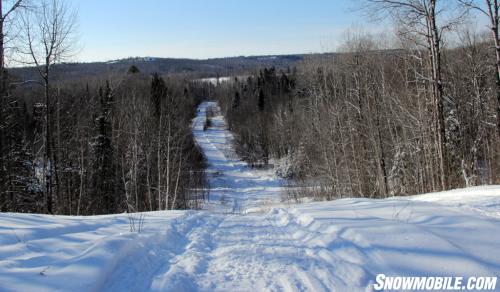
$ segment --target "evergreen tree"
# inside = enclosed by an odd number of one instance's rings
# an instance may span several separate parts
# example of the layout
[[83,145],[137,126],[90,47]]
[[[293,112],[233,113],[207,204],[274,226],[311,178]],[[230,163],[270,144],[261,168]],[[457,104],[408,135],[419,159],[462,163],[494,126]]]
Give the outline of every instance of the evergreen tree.
[[266,97],[263,89],[261,89],[259,90],[258,101],[258,108],[260,112],[264,111],[265,107],[265,101]]
[[157,73],[153,73],[153,78],[151,84],[151,105],[153,110],[155,114],[155,119],[159,119],[161,113],[162,99],[165,99],[167,95],[167,88],[164,80]]
[[5,124],[6,134],[4,137],[4,160],[5,174],[2,180],[2,198],[3,203],[1,207],[2,211],[21,212],[38,212],[42,211],[43,203],[43,188],[35,175],[35,169],[33,160],[33,156],[29,150],[29,142],[27,141],[25,117],[28,116],[26,105],[20,106],[17,100],[9,98],[8,105],[4,112],[6,119]]
[[237,109],[240,105],[241,100],[240,99],[240,94],[237,90],[236,92],[232,103],[232,108],[235,109]]
[[136,74],[140,73],[140,71],[136,65],[131,65],[128,70],[127,73],[130,74]]
[[111,121],[113,102],[113,97],[108,81],[104,90],[101,87],[99,91],[101,111],[95,121],[95,130],[97,135],[93,139],[92,143],[93,161],[92,166],[94,171],[92,180],[94,189],[94,196],[93,201],[96,205],[91,208],[99,213],[106,214],[113,213],[118,211],[118,200],[114,191],[115,183],[114,175],[115,169],[113,157],[112,136],[112,128]]

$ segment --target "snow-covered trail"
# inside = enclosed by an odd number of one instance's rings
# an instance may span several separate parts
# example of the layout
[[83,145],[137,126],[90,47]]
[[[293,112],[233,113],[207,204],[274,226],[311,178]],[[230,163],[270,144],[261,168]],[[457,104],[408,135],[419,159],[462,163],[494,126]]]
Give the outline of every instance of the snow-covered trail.
[[128,232],[128,214],[82,217],[9,214],[0,214],[0,291],[367,291],[371,291],[375,276],[380,273],[396,276],[500,276],[500,186],[481,187],[412,197],[381,200],[353,199],[302,204],[290,207],[280,206],[281,181],[269,172],[250,169],[236,157],[232,149],[230,133],[225,129],[223,116],[214,117],[212,128],[202,131],[206,107],[216,104],[203,103],[194,122],[193,131],[209,162],[209,177],[212,190],[210,202],[203,211],[174,211],[145,213],[144,233]]
[[[155,212],[146,214],[145,232],[138,234],[128,232],[127,215],[100,216],[88,218],[9,214],[0,214],[0,291],[366,291],[378,273],[400,276],[498,276],[500,272],[500,223],[498,219],[455,207],[426,202],[398,199],[376,201],[365,199],[346,199],[333,202],[322,202],[299,205],[289,209],[275,208],[269,212],[240,215],[215,212]],[[500,197],[500,187],[495,187],[496,198]],[[477,188],[474,192],[479,196],[485,191]]]
[[[205,208],[212,211],[235,212],[241,213],[253,208],[277,203],[281,200],[282,186],[283,181],[275,176],[272,170],[259,170],[250,168],[247,164],[239,159],[234,150],[232,133],[228,131],[225,120],[216,102],[204,102],[199,106],[197,116],[193,122],[193,134],[198,144],[201,148],[209,164],[207,171],[209,177],[210,189],[210,201],[206,204]],[[212,126],[204,130],[205,119],[206,113],[208,108],[212,108],[215,116],[211,118]]]

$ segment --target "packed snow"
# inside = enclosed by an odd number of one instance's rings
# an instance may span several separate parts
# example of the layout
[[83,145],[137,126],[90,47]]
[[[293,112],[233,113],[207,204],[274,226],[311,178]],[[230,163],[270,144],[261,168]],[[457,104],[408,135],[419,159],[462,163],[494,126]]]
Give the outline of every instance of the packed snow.
[[230,77],[217,77],[215,78],[203,78],[198,80],[202,82],[203,83],[208,83],[213,85],[217,85],[221,83],[225,83],[230,82],[232,78]]
[[[209,164],[207,171],[210,187],[209,201],[205,206],[206,210],[239,213],[244,213],[257,207],[269,206],[280,202],[283,189],[284,181],[276,177],[272,169],[264,170],[250,168],[245,162],[240,160],[234,150],[233,145],[233,136],[231,132],[226,129],[226,123],[224,118],[221,114],[220,109],[215,102],[204,102],[199,107],[197,116],[193,122],[193,132],[197,142],[200,146]],[[204,132],[205,117],[206,113],[210,107],[215,114],[211,119],[211,127]]]
[[144,227],[141,233],[129,231],[131,215],[138,221],[140,214],[127,214],[87,217],[73,217],[0,213],[0,291],[370,291],[378,273],[396,276],[500,276],[500,186],[480,187],[411,197],[380,200],[362,199],[346,199],[329,202],[314,202],[289,206],[281,201],[282,182],[269,171],[254,170],[238,159],[232,148],[232,138],[219,111],[211,127],[203,131],[206,108],[216,103],[202,103],[193,124],[193,132],[209,163],[208,173],[211,189],[210,200],[201,211],[171,211],[144,213]]

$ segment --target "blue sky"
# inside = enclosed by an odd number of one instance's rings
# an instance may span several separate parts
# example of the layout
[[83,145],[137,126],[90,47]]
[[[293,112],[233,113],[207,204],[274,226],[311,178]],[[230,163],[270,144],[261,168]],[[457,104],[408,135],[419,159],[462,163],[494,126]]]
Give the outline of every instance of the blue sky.
[[356,23],[355,0],[144,0],[70,0],[79,13],[79,41],[82,49],[76,60],[85,61],[103,61],[133,56],[208,58],[227,56],[322,52],[334,49],[345,30]]

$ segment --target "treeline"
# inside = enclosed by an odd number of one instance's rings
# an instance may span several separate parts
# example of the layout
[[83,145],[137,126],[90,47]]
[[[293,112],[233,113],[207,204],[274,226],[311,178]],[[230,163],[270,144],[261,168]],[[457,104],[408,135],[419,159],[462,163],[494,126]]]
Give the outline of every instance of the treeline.
[[[124,72],[132,65],[136,65],[141,72],[152,74],[156,72],[163,75],[175,75],[179,77],[199,78],[210,77],[236,75],[241,75],[261,67],[270,66],[284,67],[295,64],[303,59],[303,55],[285,55],[281,56],[241,57],[224,58],[203,60],[183,59],[147,58],[133,58],[118,60],[110,62],[80,63],[69,63],[57,64],[53,66],[53,80],[64,81],[76,80],[90,76],[109,74],[116,74]],[[30,68],[13,68],[12,73],[23,80],[31,80],[39,78],[38,73]]]
[[277,71],[274,67],[262,69],[256,76],[250,76],[243,80],[239,80],[236,77],[233,82],[226,83],[218,87],[215,91],[215,96],[219,99],[221,106],[226,113],[228,121],[229,129],[236,133],[236,151],[242,158],[254,166],[261,166],[268,163],[269,157],[282,157],[286,149],[281,149],[279,141],[281,138],[273,128],[273,116],[275,108],[293,97],[293,90],[295,87],[295,76],[291,69]]
[[310,58],[299,65],[296,71],[278,72],[273,69],[265,69],[244,80],[239,80],[218,89],[218,96],[243,157],[254,165],[265,165],[271,160],[279,174],[303,185],[315,186],[316,195],[331,199],[347,196],[366,197],[386,197],[390,195],[407,195],[474,185],[500,183],[500,140],[497,122],[497,95],[495,50],[490,47],[491,40],[468,30],[460,34],[461,45],[440,51],[440,80],[437,85],[430,52],[416,43],[410,43],[406,37],[396,40],[398,49],[387,49],[387,40],[361,32],[350,33],[338,54]]
[[[190,126],[199,100],[194,97],[196,90],[190,83],[182,80],[165,79],[158,75],[149,76],[132,71],[128,74],[111,77],[108,82],[96,77],[78,81],[54,83],[49,89],[49,103],[45,103],[44,88],[37,86],[22,86],[6,90],[2,102],[0,134],[1,138],[0,207],[1,211],[80,215],[103,214],[173,209],[197,208],[203,197],[203,190],[205,186],[204,159],[193,139]],[[4,85],[10,80],[6,76]]]

